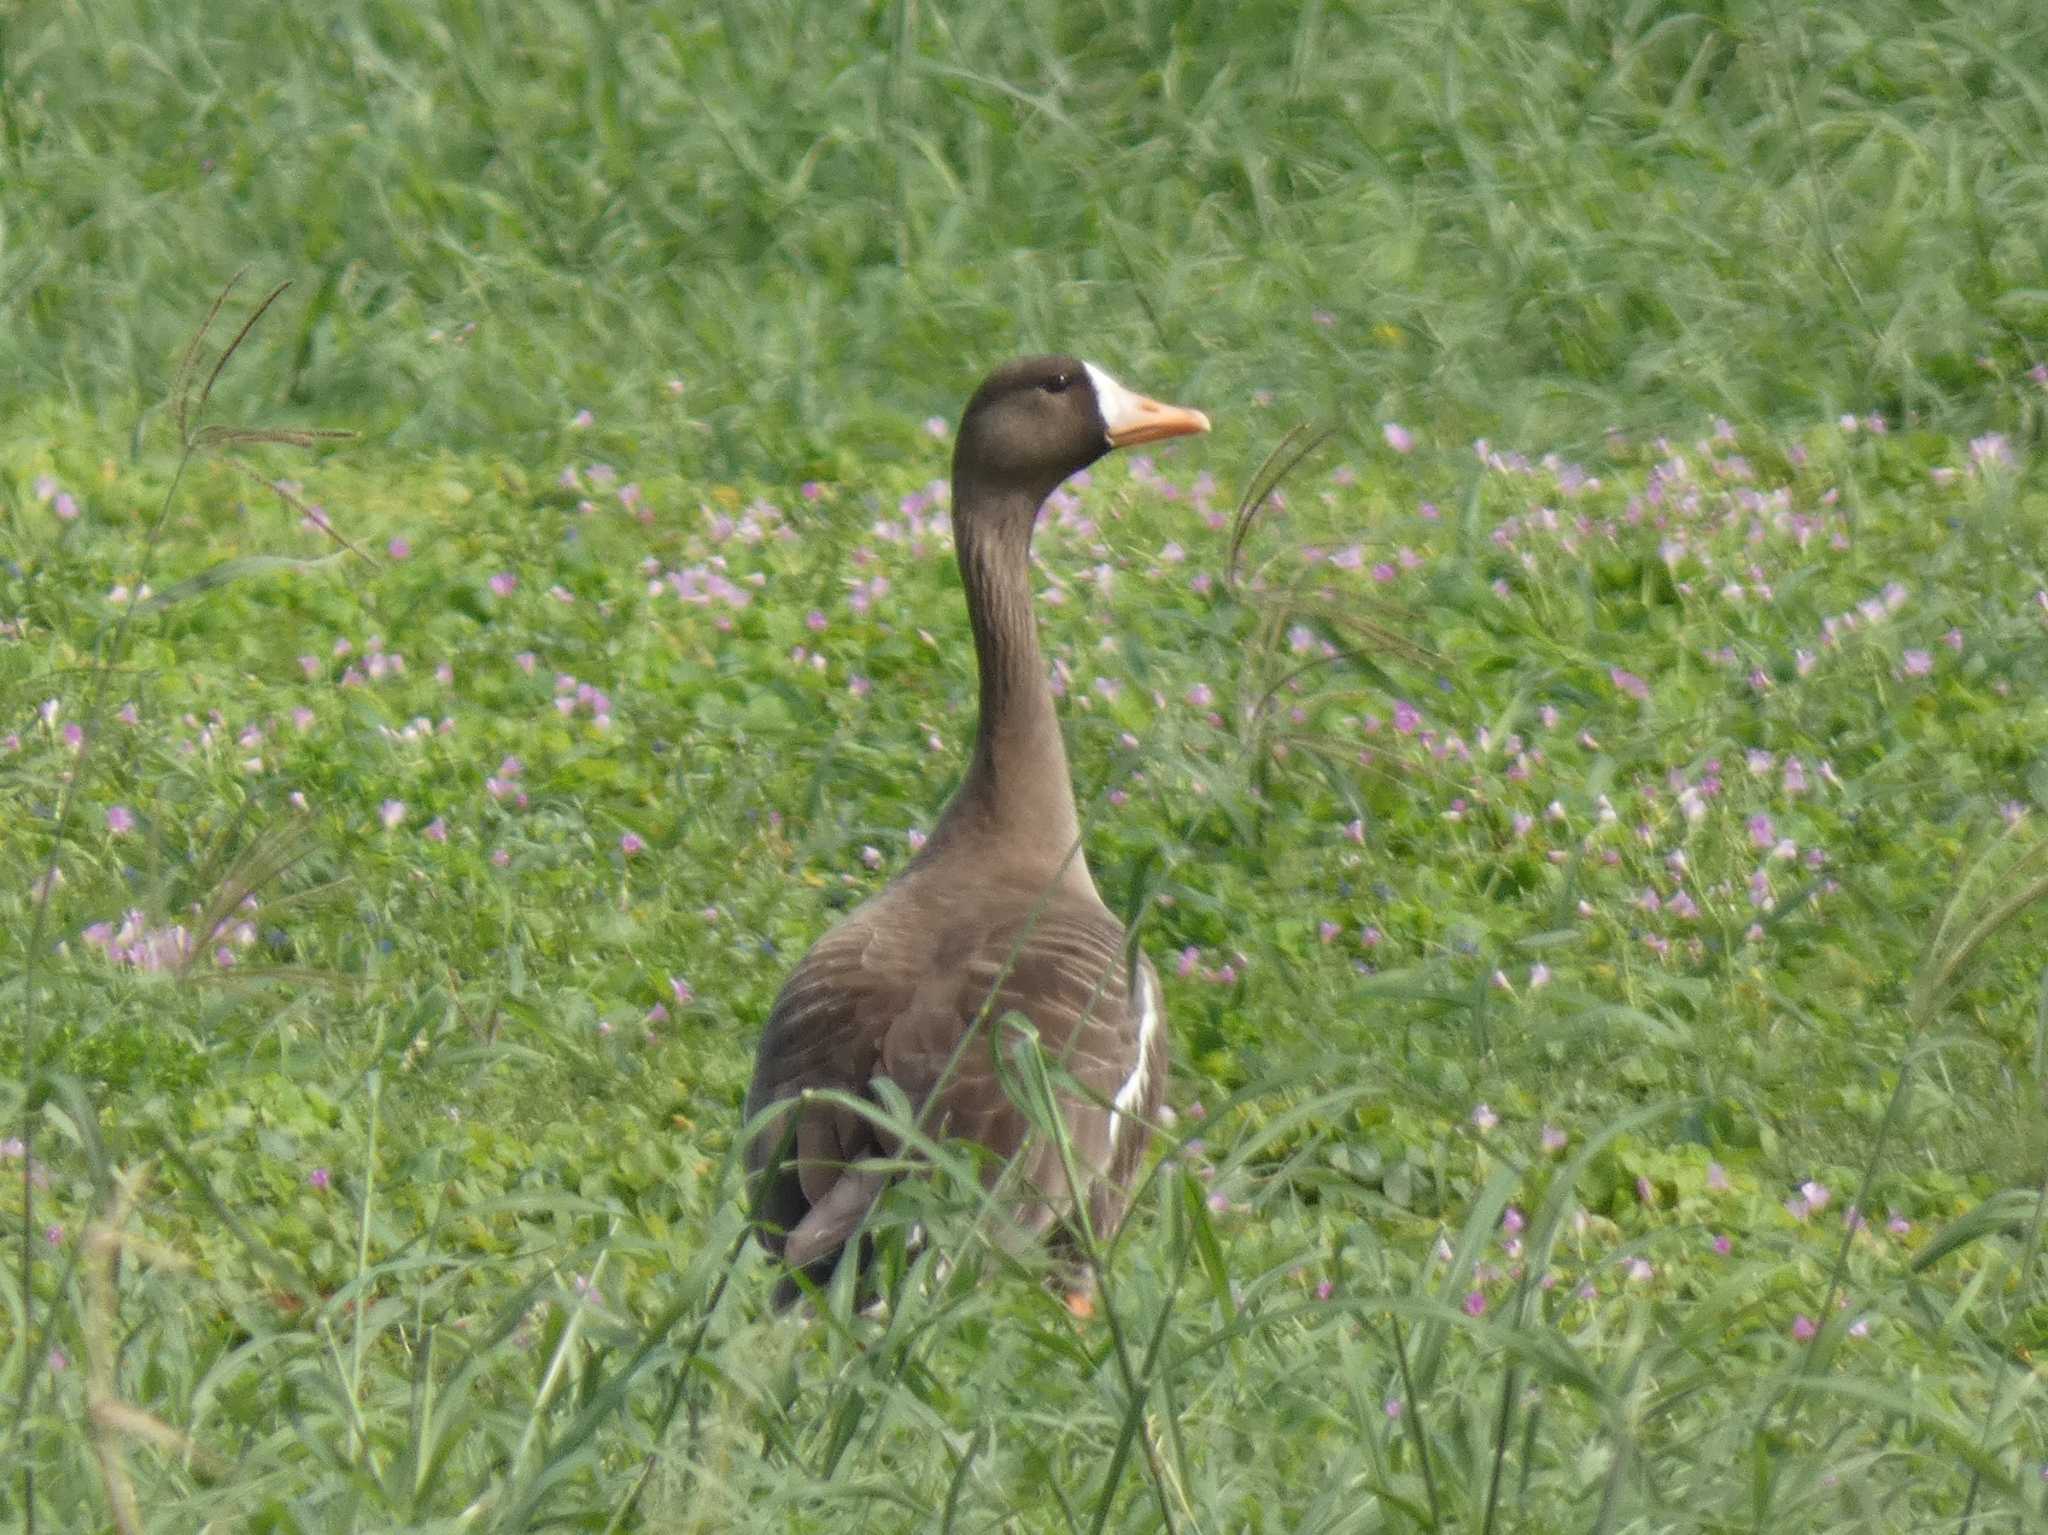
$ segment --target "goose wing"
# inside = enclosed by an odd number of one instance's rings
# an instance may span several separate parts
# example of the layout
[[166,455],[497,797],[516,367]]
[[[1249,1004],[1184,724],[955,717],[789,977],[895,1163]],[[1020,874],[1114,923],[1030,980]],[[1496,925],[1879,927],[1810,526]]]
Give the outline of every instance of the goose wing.
[[[794,971],[770,1011],[747,1104],[748,1121],[772,1105],[786,1103],[746,1148],[754,1214],[763,1242],[795,1268],[829,1268],[887,1179],[855,1164],[898,1149],[867,1117],[838,1104],[792,1102],[807,1089],[831,1088],[867,1096],[876,1078],[888,1077],[919,1110],[927,1132],[983,1144],[1022,1181],[1016,1219],[1026,1231],[1041,1232],[1104,1181],[1134,1172],[1164,1082],[1164,1038],[1157,981],[1147,962],[1132,971],[1121,926],[1106,910],[1079,902],[1011,912],[993,923],[984,909],[971,925],[880,901],[854,915],[819,941]],[[997,1062],[1013,1013],[1030,1021],[1048,1058],[1074,1082],[1059,1100],[1082,1190],[1072,1190],[1056,1143],[1034,1135]],[[1099,1230],[1121,1216],[1122,1200],[1097,1193],[1089,1205]]]

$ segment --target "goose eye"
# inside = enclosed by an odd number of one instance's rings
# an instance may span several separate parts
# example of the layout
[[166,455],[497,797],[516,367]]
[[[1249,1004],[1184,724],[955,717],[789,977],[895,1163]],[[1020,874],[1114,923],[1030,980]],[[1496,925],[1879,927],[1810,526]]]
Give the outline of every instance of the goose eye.
[[1061,373],[1043,382],[1040,387],[1045,392],[1052,394],[1064,393],[1075,383],[1075,376],[1070,373]]

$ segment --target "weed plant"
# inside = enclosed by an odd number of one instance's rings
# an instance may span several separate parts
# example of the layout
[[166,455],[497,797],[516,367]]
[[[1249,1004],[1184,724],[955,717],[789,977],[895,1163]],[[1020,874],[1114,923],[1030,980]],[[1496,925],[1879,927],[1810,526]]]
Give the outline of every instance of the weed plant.
[[[2039,478],[2047,24],[2030,5],[1040,7],[222,5],[183,27],[138,6],[26,10],[0,47],[0,998],[6,1521],[39,1529],[1966,1530],[2048,1525],[2043,1224],[2048,1202],[2048,497]],[[1162,962],[1178,1058],[1171,1120],[1087,1325],[1000,1243],[968,1152],[939,1145],[876,1213],[881,1311],[841,1283],[787,1317],[745,1232],[732,1148],[757,1024],[802,946],[906,859],[955,776],[974,689],[945,512],[946,417],[993,356],[1070,345],[1217,417],[1214,440],[1106,463],[1056,496],[1039,530],[1040,600],[1099,880]],[[299,286],[223,312],[190,352],[182,334],[243,262]]]

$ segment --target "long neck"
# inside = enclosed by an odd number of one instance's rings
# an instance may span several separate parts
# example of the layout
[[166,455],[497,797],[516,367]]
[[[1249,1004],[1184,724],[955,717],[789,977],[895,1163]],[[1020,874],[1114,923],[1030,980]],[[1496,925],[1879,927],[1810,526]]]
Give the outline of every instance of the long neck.
[[978,661],[980,710],[973,751],[964,780],[934,831],[931,852],[946,846],[974,846],[1000,837],[1006,856],[1023,859],[1050,878],[1059,872],[1068,883],[1088,883],[1087,871],[1076,849],[1079,826],[1059,722],[1031,608],[1029,545],[1037,504],[1028,492],[992,488],[955,479],[956,548]]

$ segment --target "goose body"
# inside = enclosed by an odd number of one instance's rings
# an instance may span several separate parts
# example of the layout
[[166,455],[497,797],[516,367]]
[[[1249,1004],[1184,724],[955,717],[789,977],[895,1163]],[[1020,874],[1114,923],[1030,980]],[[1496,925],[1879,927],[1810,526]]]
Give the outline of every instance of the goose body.
[[[815,1283],[827,1277],[888,1178],[860,1163],[897,1152],[869,1118],[842,1105],[801,1098],[825,1088],[871,1098],[876,1080],[889,1079],[918,1111],[929,1135],[975,1141],[992,1152],[1019,1232],[1037,1236],[1082,1217],[1099,1240],[1117,1229],[1163,1096],[1169,1055],[1158,975],[1099,897],[1084,859],[1064,746],[1030,608],[1029,543],[1038,509],[1059,482],[1116,447],[1208,430],[1204,415],[1135,396],[1098,368],[1069,357],[1011,362],[985,380],[962,414],[953,463],[953,528],[980,674],[980,714],[967,773],[924,847],[897,878],[819,939],[785,981],[764,1027],[745,1110],[747,1123],[779,1104],[745,1148],[753,1217],[762,1244]],[[1013,1013],[1029,1019],[1045,1052],[1075,1084],[1060,1100],[1075,1176],[1051,1138],[1036,1134],[997,1070],[1002,1018]]]

